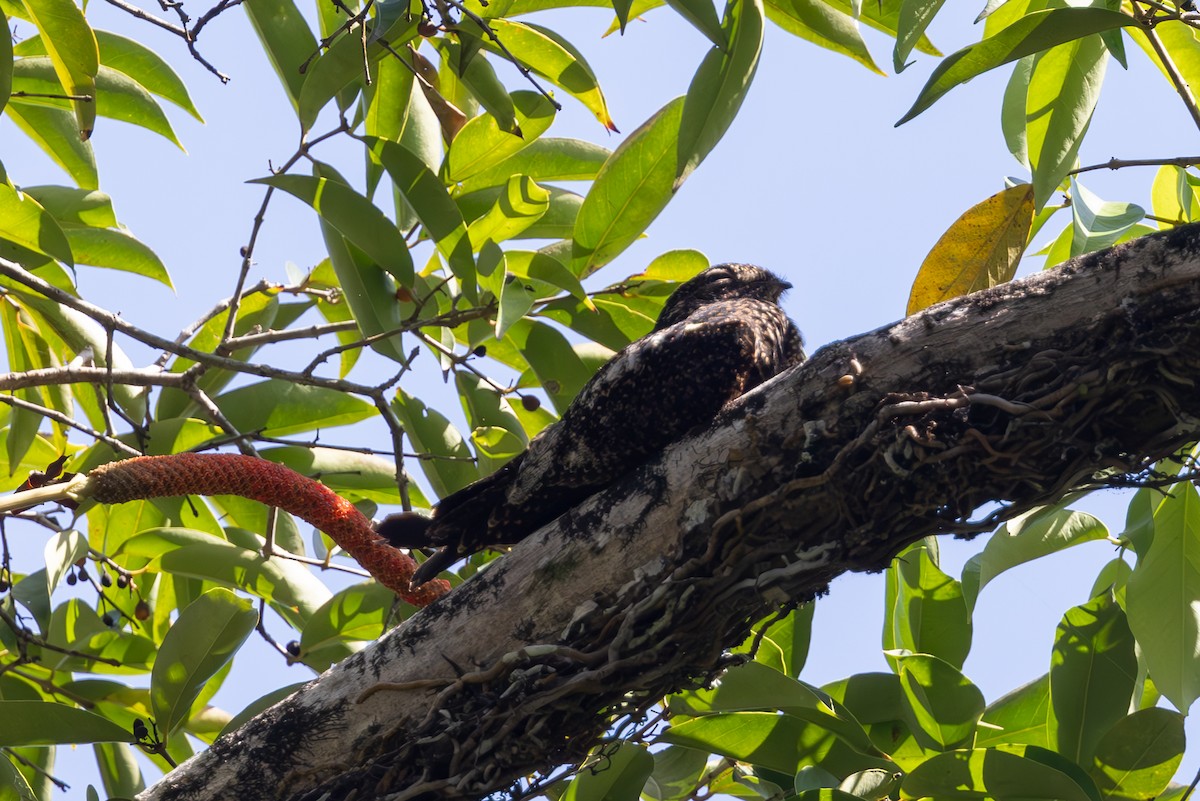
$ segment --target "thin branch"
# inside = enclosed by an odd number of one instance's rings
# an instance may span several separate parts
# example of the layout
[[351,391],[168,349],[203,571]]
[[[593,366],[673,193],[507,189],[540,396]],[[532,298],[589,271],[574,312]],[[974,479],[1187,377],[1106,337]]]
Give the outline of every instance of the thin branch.
[[29,410],[61,424],[75,429],[99,441],[103,442],[118,451],[131,456],[139,456],[144,454],[116,438],[95,430],[78,422],[74,418],[52,409],[11,396],[0,395],[0,402],[15,407]]
[[187,39],[187,32],[182,28],[162,19],[150,14],[135,6],[122,0],[105,0],[110,4],[141,20],[148,22],[183,38]]
[[1200,165],[1200,156],[1193,157],[1182,157],[1151,159],[1119,159],[1115,157],[1106,162],[1087,166],[1072,170],[1069,174],[1077,174],[1104,169],[1115,170],[1127,167],[1156,166],[1176,166],[1185,168],[1191,166]]
[[255,348],[274,343],[299,339],[314,339],[325,335],[357,330],[357,323],[353,320],[341,322],[313,325],[303,329],[268,330],[264,332],[234,337],[221,344],[216,351],[222,355],[226,355],[242,349]]
[[1179,95],[1198,129],[1200,129],[1200,110],[1190,88],[1170,56],[1154,28],[1155,22],[1149,14],[1141,9],[1138,0],[1132,3],[1135,17],[1142,23],[1142,30],[1176,91]]

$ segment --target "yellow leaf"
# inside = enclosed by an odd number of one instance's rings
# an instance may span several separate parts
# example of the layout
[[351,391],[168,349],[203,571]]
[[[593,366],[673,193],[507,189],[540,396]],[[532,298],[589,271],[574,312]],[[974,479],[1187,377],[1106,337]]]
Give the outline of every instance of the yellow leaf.
[[968,210],[946,231],[926,257],[914,281],[907,307],[907,314],[912,314],[936,303],[1010,281],[1026,246],[1034,211],[1034,194],[1032,184],[1020,184],[995,194]]

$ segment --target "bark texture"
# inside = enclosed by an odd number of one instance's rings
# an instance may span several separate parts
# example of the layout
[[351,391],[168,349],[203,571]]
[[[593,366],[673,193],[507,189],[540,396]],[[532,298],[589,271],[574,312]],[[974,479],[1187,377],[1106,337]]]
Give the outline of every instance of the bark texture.
[[1189,226],[1080,259],[1053,271],[934,307],[898,323],[822,349],[812,359],[737,401],[711,428],[696,433],[522,542],[512,554],[190,761],[138,797],[142,799],[337,799],[476,798],[507,788],[520,776],[580,758],[616,715],[640,712],[666,692],[705,681],[727,664],[723,651],[771,611],[813,598],[843,571],[882,569],[897,550],[927,534],[976,532],[1075,488],[1143,480],[1151,464],[1200,436],[1200,227]]

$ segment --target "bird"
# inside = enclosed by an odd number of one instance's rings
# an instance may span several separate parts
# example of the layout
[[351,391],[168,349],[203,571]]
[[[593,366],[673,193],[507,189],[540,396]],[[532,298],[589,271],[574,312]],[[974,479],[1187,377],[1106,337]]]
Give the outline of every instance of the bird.
[[441,499],[430,517],[413,511],[390,515],[377,525],[377,533],[397,548],[439,548],[415,573],[412,585],[419,586],[467,555],[486,548],[512,545],[617,480],[693,430],[709,425],[729,402],[806,358],[800,332],[778,303],[790,284],[768,270],[749,264],[732,263],[712,266],[680,285],[665,303],[652,331],[623,348],[588,381],[559,419],[536,436],[526,450],[489,475]]

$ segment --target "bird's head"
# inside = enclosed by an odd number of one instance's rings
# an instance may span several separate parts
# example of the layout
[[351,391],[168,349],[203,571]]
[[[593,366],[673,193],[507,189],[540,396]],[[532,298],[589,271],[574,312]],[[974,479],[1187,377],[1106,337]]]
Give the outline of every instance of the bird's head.
[[781,296],[791,285],[769,271],[753,265],[732,263],[718,265],[708,268],[680,286],[665,304],[654,330],[660,330],[683,320],[700,308],[711,303],[727,300],[746,298],[756,299],[771,303],[777,303]]

